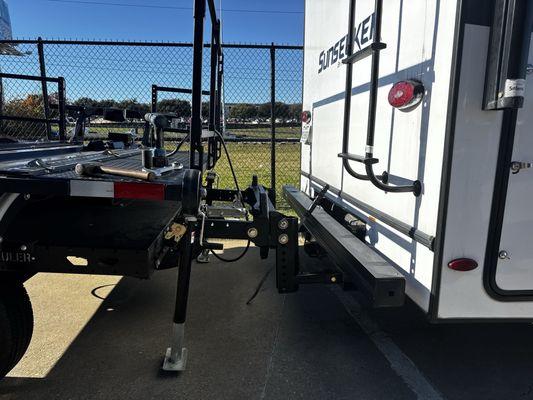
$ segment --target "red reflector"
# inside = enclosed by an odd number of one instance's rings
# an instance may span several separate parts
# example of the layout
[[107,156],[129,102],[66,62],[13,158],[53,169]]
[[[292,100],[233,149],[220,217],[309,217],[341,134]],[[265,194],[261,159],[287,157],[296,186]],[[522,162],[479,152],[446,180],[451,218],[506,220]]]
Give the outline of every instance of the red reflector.
[[138,199],[155,200],[165,200],[165,186],[160,184],[129,183],[124,183],[118,182],[114,184],[114,197],[117,198]]
[[423,97],[424,91],[423,85],[419,82],[411,80],[401,81],[394,84],[389,93],[388,98],[389,104],[394,107],[401,110],[406,110],[414,107],[420,103]]
[[451,261],[448,263],[448,267],[453,270],[460,271],[470,271],[478,267],[478,266],[477,262],[471,259],[465,258],[459,258],[461,259],[456,259]]
[[301,113],[301,120],[303,123],[307,123],[310,122],[311,118],[311,113],[309,111],[305,111]]

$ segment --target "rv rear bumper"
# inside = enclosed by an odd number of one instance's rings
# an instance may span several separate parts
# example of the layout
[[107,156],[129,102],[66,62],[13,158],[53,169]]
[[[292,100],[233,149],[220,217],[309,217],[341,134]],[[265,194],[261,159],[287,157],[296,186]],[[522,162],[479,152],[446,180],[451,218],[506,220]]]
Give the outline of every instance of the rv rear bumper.
[[358,239],[319,206],[311,213],[307,212],[313,201],[306,194],[291,186],[285,186],[283,190],[284,196],[299,216],[303,224],[316,240],[326,251],[332,262],[351,279],[356,286],[370,301],[373,307],[395,307],[404,305],[405,295],[405,278],[392,265],[380,256],[377,252],[364,242]]

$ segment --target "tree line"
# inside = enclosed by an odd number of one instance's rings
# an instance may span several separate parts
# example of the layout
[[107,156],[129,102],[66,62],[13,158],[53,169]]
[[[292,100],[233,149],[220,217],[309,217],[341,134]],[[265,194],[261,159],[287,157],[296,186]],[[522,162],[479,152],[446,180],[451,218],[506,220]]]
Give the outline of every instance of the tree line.
[[[267,119],[271,117],[271,102],[261,104],[239,103],[228,105],[226,118],[228,118],[244,121],[256,119]],[[95,100],[87,97],[76,100],[73,104],[93,107],[114,108],[129,109],[137,111],[143,114],[150,112],[152,106],[145,103],[141,103],[134,99],[129,99],[118,101],[109,99],[105,100]],[[157,106],[157,111],[164,113],[172,113],[181,118],[188,118],[191,114],[191,105],[189,101],[177,99],[166,99],[158,101]],[[276,118],[288,120],[299,120],[302,110],[302,104],[288,104],[281,102],[276,102],[274,107]],[[209,102],[202,103],[202,114],[206,119],[209,114]]]
[[[240,103],[229,106],[229,113],[228,118],[231,118],[244,121],[254,119],[269,119],[271,116],[271,102],[260,104]],[[278,118],[288,120],[300,120],[300,116],[302,111],[302,104],[288,104],[281,102],[275,102],[274,109],[275,117]]]
[[[11,115],[16,116],[43,117],[44,112],[43,99],[42,95],[30,94],[23,98],[12,99],[2,104],[2,113],[7,116]],[[245,122],[256,120],[268,120],[271,116],[271,102],[261,104],[235,103],[227,105],[225,118]],[[109,99],[98,100],[87,97],[83,97],[68,103],[79,106],[102,108],[114,108],[134,110],[139,112],[143,115],[151,111],[151,105],[134,99],[117,100]],[[191,105],[189,101],[178,99],[164,99],[157,102],[157,111],[163,113],[173,113],[179,118],[189,119],[191,115]],[[276,101],[274,109],[276,119],[299,121],[302,109],[302,104],[288,104]],[[209,102],[203,102],[202,107],[202,114],[206,119],[209,114]],[[57,103],[57,93],[49,95],[50,103]]]

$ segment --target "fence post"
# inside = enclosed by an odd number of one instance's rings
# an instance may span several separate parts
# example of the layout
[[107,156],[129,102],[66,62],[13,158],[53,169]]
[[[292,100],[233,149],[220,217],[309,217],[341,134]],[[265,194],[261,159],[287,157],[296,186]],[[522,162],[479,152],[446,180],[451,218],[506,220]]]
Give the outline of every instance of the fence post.
[[271,70],[271,187],[273,194],[271,201],[276,206],[276,139],[276,111],[275,107],[276,95],[276,49],[274,43],[272,43],[270,48]]
[[[60,141],[66,141],[66,93],[65,80],[63,77],[59,77],[58,84],[58,96],[59,118],[59,135]],[[45,83],[46,85],[46,81],[42,81]]]
[[[42,86],[43,100],[44,111],[45,115],[45,119],[50,120],[50,112],[48,92],[47,83],[44,79],[46,78],[46,69],[44,51],[44,45],[41,37],[39,37],[37,45],[38,49],[38,53],[40,69],[40,74],[43,79],[41,82]],[[46,130],[48,139],[51,140],[52,138],[52,134],[51,125],[49,121],[46,124]]]

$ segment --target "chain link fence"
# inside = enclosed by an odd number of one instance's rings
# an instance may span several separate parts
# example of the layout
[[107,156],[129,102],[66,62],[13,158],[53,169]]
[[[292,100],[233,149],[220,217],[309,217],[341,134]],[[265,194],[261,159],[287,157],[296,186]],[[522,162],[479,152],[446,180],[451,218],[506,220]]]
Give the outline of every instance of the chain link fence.
[[[302,90],[303,50],[297,46],[255,45],[225,45],[224,50],[224,131],[237,176],[243,188],[250,183],[253,175],[257,175],[261,183],[268,187],[275,185],[278,193],[278,207],[285,207],[281,197],[281,186],[287,184],[298,186],[300,166],[300,121]],[[1,73],[65,78],[67,104],[97,107],[113,107],[138,111],[143,115],[152,109],[152,85],[182,88],[192,88],[192,45],[187,43],[151,43],[37,40],[11,42],[20,55],[0,55]],[[52,105],[57,103],[58,84],[4,78],[1,83],[2,97],[0,115],[28,117],[40,119],[57,119],[57,109]],[[0,124],[0,134],[5,138],[44,141],[58,136],[58,125],[53,123],[4,120]],[[187,125],[190,117],[190,95],[160,92],[155,105],[158,112],[173,113],[178,117],[176,123]],[[141,137],[144,121],[132,119],[119,123],[113,123],[94,116],[87,127],[86,138],[104,138],[111,132],[134,131]],[[219,187],[230,188],[234,186],[227,160],[223,156],[215,168],[220,177]],[[204,90],[209,88],[209,49],[205,49],[203,74]],[[210,97],[204,96],[203,114],[207,122]],[[73,116],[67,116],[67,133],[73,129],[75,122]],[[178,140],[183,136],[168,133],[167,141]],[[50,109],[46,109],[46,96],[51,104]]]

